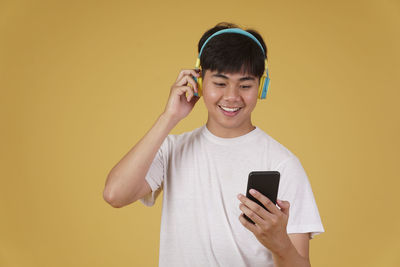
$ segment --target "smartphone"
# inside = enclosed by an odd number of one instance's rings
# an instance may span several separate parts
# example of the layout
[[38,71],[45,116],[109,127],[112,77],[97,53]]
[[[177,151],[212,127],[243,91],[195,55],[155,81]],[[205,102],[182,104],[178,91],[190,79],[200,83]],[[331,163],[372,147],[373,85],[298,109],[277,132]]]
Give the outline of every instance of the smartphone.
[[[268,211],[268,209],[259,201],[250,194],[249,190],[253,188],[259,192],[264,195],[269,199],[275,204],[276,204],[277,197],[280,177],[280,173],[277,171],[254,171],[249,173],[247,186],[246,197],[255,202],[261,206]],[[244,217],[251,223],[255,224],[251,219],[244,214]]]

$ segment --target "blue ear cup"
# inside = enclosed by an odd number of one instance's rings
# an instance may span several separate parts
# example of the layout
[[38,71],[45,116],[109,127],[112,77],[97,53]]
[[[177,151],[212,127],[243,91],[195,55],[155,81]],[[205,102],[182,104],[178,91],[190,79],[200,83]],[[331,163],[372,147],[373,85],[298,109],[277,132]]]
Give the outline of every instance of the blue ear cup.
[[265,81],[264,88],[263,86],[263,91],[260,99],[265,99],[267,94],[268,89],[269,87],[270,79],[268,76]]
[[[239,28],[227,28],[229,29],[224,29],[216,32],[209,37],[204,43],[201,48],[197,59],[195,68],[197,69],[201,69],[200,64],[200,57],[203,50],[208,41],[213,37],[220,34],[227,33],[235,33],[244,35],[250,38],[258,44],[262,51],[265,57],[265,53],[264,49],[261,44],[253,35],[246,31]],[[258,98],[261,99],[265,99],[269,87],[270,81],[267,65],[267,59],[265,59],[265,68],[263,76],[260,79],[260,84],[258,92]],[[196,82],[197,83],[198,93],[193,94],[200,97],[202,94],[202,79],[201,77],[195,78],[197,77],[192,76]]]

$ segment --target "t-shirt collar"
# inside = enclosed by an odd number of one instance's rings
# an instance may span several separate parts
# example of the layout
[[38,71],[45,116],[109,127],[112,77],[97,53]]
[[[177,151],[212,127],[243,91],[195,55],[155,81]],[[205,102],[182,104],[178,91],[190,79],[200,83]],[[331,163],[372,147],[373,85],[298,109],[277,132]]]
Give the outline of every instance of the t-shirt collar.
[[260,130],[257,126],[251,131],[243,135],[237,137],[229,138],[218,137],[209,131],[206,125],[204,125],[201,130],[202,134],[209,140],[212,142],[223,145],[230,145],[242,143],[252,140],[254,136],[258,135],[260,131]]

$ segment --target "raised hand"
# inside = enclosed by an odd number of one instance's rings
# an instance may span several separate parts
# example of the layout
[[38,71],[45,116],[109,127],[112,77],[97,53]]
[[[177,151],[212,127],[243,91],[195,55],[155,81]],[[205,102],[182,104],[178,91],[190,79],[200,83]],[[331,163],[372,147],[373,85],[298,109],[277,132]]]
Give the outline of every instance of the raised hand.
[[193,69],[183,69],[179,74],[175,83],[171,87],[169,98],[166,106],[164,112],[164,114],[175,120],[177,122],[187,116],[193,108],[200,97],[194,96],[195,91],[197,94],[197,84],[192,76],[198,77],[201,75]]

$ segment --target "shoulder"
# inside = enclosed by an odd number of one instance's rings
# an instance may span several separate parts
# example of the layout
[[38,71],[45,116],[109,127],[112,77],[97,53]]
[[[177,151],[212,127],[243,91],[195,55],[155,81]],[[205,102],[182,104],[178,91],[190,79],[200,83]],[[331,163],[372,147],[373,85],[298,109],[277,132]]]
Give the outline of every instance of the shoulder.
[[163,149],[169,151],[173,150],[178,149],[183,146],[196,142],[200,139],[201,135],[201,132],[203,128],[202,126],[191,131],[186,132],[179,134],[169,134],[165,140],[162,146]]
[[204,126],[203,126],[190,131],[179,134],[169,134],[167,137],[168,141],[174,143],[182,143],[186,142],[190,140],[198,139],[200,137],[201,133],[201,131]]
[[257,136],[257,142],[263,150],[265,150],[268,156],[273,162],[272,166],[278,167],[283,164],[284,164],[288,161],[293,160],[298,160],[296,155],[284,145],[270,135],[268,133],[257,127],[259,133]]

